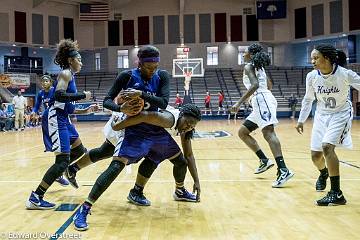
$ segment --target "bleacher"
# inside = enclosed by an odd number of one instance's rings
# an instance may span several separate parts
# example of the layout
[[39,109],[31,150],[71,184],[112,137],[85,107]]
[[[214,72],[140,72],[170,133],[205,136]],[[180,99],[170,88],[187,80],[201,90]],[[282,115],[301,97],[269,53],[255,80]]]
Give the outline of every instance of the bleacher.
[[[190,88],[190,96],[195,104],[200,107],[204,112],[204,101],[207,90],[211,95],[211,107],[213,114],[216,114],[218,109],[218,92],[222,90],[225,94],[224,107],[228,108],[232,106],[246,90],[242,82],[243,69],[238,69],[219,68],[217,69],[206,69],[203,77],[196,77],[192,78]],[[288,99],[292,93],[300,100],[303,96],[305,92],[305,79],[306,75],[312,68],[271,67],[268,67],[267,74],[274,80],[274,85],[272,91],[278,102],[278,111],[288,111]],[[98,102],[102,101],[116,78],[117,72],[94,72],[90,73],[80,73],[77,77],[77,84],[78,90],[85,90],[93,92],[95,97]],[[175,101],[176,93],[180,93],[180,96],[183,97],[184,89],[184,78],[171,78],[169,104],[173,106]]]

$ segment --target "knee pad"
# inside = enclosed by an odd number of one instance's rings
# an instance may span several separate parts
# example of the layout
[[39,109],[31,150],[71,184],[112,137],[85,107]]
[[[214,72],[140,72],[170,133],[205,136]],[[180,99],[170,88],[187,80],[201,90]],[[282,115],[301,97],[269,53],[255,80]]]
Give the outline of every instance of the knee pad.
[[187,166],[187,163],[185,158],[184,157],[183,153],[180,153],[179,156],[176,157],[170,160],[170,163],[171,161],[174,165],[175,166]]
[[247,120],[242,124],[250,131],[248,132],[251,132],[257,129],[258,127],[259,126],[251,121]]
[[82,143],[81,144],[74,148],[70,150],[70,162],[72,162],[76,160],[81,157],[81,156],[87,152],[87,149],[84,147]]
[[110,143],[106,141],[98,148],[92,149],[89,152],[89,156],[91,161],[94,163],[101,160],[108,158],[109,158],[113,155],[115,148],[115,146]]
[[63,173],[66,169],[70,163],[70,159],[69,155],[65,154],[59,154],[61,155],[56,155],[55,164],[60,172]]
[[110,185],[116,178],[124,167],[125,167],[125,164],[117,160],[113,160],[109,166],[97,179],[88,197],[92,202],[95,202]]
[[174,177],[176,182],[179,183],[184,182],[187,170],[187,163],[182,153],[179,156],[171,160],[170,161],[174,164],[173,171],[173,175]]
[[146,178],[150,178],[152,174],[155,170],[157,168],[157,164],[149,159],[148,158],[144,158],[146,159],[142,161],[139,167],[138,172],[140,174],[144,177]]

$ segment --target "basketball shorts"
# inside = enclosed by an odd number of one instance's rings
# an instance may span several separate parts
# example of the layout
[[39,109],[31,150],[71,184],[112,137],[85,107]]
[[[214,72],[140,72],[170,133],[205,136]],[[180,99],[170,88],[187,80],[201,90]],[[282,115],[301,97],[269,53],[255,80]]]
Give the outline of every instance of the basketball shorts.
[[205,108],[208,108],[206,109],[210,108],[210,103],[205,103]]
[[352,122],[353,116],[352,109],[347,111],[338,112],[330,114],[323,114],[316,112],[315,114],[313,126],[312,130],[311,143],[311,151],[323,151],[322,144],[329,143],[339,147],[348,148],[352,148],[351,129]]
[[265,127],[274,124],[275,126],[278,122],[276,116],[277,102],[275,98],[271,93],[272,92],[263,92],[265,93],[260,92],[251,98],[252,111],[250,114],[246,119],[258,125],[259,128],[261,129]]
[[113,157],[123,157],[129,160],[128,161],[127,164],[132,164],[140,161],[143,157],[147,157],[157,165],[163,161],[171,158],[176,155],[181,151],[178,145],[168,132],[164,129],[160,130],[159,134],[153,135],[146,133],[140,133],[131,129],[125,129],[124,138],[119,140],[119,141],[116,145]]
[[64,113],[64,111],[60,109],[55,108],[52,106],[44,112],[42,123],[43,125],[42,129],[43,131],[43,138],[46,151],[49,151],[61,153],[70,153],[70,148],[71,146],[79,136],[74,126],[71,122],[68,114]]

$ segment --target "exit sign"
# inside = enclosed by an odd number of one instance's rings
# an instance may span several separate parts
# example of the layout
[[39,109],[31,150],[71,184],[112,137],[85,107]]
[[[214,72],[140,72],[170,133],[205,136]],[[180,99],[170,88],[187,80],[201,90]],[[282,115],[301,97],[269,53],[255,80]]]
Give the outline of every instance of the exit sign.
[[184,49],[183,47],[183,52],[190,52],[190,48],[189,47],[185,47]]

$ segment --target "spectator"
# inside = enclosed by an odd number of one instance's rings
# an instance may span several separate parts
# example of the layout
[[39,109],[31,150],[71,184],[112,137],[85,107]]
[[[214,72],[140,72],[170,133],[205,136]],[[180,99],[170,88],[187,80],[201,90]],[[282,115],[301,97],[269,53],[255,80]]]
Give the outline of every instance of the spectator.
[[226,114],[225,108],[223,107],[224,97],[224,93],[223,91],[219,91],[218,94],[218,113],[216,114],[220,115],[220,111],[222,110],[224,115]]
[[15,129],[17,130],[22,129],[20,130],[24,130],[24,111],[26,107],[26,101],[25,97],[23,97],[21,92],[19,89],[17,96],[14,97],[12,103],[14,104],[15,112]]
[[205,101],[204,100],[205,104],[205,115],[207,115],[207,111],[209,111],[209,114],[212,115],[212,112],[210,107],[211,101],[211,97],[209,92],[206,92]]
[[176,95],[175,106],[175,108],[177,108],[181,107],[183,103],[183,100],[180,96],[178,92]]
[[250,115],[250,114],[252,111],[252,107],[248,101],[247,101],[245,102],[244,103],[244,118],[245,118]]
[[288,98],[289,107],[291,111],[291,117],[289,118],[293,118],[291,119],[295,118],[296,110],[296,106],[298,101],[294,94],[292,93],[289,99]]
[[31,127],[29,126],[33,125],[32,109],[31,106],[26,106],[25,113],[25,124],[27,127]]
[[5,104],[1,104],[0,107],[0,131],[7,131],[11,130],[14,120],[9,116],[6,110],[6,108]]

